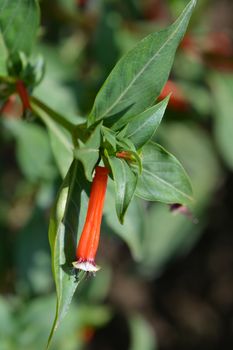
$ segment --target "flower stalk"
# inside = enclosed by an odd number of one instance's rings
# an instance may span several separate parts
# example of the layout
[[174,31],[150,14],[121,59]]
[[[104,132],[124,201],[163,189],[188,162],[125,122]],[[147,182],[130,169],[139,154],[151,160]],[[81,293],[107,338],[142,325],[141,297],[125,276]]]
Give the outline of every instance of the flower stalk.
[[119,158],[127,160],[132,160],[130,161],[134,160],[134,156],[128,151],[121,151],[116,153],[116,157]]
[[105,167],[97,166],[95,170],[95,175],[93,180],[87,212],[86,219],[84,225],[76,251],[76,255],[77,261],[73,262],[73,265],[76,269],[94,273],[99,270],[99,266],[95,265],[95,258],[97,251],[99,243],[101,222],[105,196],[107,185],[108,176],[109,170]]
[[19,96],[21,100],[23,107],[23,111],[27,110],[27,109],[31,110],[30,101],[28,94],[28,92],[23,81],[22,80],[18,80],[16,83],[16,89]]

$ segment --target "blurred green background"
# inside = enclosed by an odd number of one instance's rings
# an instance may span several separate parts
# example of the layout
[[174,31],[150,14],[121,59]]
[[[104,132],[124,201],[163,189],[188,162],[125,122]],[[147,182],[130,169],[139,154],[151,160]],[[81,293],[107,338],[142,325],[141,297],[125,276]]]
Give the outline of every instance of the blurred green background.
[[[52,344],[51,350],[116,350],[140,350],[233,349],[233,226],[232,222],[233,194],[233,5],[231,0],[200,0],[197,6],[187,33],[177,53],[173,69],[164,93],[174,92],[156,139],[179,158],[192,180],[195,199],[194,220],[177,213],[172,213],[166,205],[148,203],[135,199],[131,205],[123,227],[117,222],[113,198],[112,184],[109,182],[104,221],[102,227],[103,235],[97,259],[102,268],[95,278],[84,281],[78,291],[71,307]],[[55,293],[50,264],[50,254],[47,234],[50,209],[61,181],[60,172],[67,168],[66,153],[63,162],[56,161],[57,145],[38,120],[21,121],[18,117],[20,113],[19,101],[15,100],[12,108],[1,113],[0,124],[0,153],[1,159],[0,176],[0,350],[37,350],[44,349],[54,315]],[[187,2],[183,0],[58,0],[50,1],[42,0],[41,4],[42,22],[35,54],[42,54],[46,63],[46,72],[42,82],[33,93],[68,118],[77,122],[90,111],[96,94],[117,60],[144,36],[167,25],[176,18]]]

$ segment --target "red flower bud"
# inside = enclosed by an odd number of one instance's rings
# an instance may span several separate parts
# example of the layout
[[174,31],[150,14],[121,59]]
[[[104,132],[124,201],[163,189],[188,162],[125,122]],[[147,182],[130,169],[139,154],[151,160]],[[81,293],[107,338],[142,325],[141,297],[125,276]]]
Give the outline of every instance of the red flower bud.
[[116,153],[116,157],[119,158],[127,160],[133,160],[133,157],[131,153],[127,151],[120,151],[122,152],[118,152]]

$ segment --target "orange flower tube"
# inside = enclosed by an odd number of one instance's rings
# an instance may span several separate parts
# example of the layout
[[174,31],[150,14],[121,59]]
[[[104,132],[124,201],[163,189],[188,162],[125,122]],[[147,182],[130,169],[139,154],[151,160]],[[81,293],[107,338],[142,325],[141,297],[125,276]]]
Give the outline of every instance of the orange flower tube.
[[101,222],[105,196],[107,186],[108,174],[109,172],[107,168],[103,167],[97,166],[95,170],[95,174],[92,185],[91,190],[87,212],[86,219],[84,225],[76,251],[76,255],[77,261],[73,262],[73,266],[77,269],[89,272],[95,272],[99,270],[99,267],[95,263],[95,258],[99,243]]

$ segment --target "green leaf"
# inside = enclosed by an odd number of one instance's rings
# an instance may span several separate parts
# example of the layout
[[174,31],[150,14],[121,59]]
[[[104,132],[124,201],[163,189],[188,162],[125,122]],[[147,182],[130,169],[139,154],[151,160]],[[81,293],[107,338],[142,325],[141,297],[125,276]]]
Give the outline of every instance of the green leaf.
[[212,89],[213,95],[212,104],[214,117],[215,115],[214,131],[217,143],[222,156],[230,168],[233,169],[233,154],[232,150],[233,146],[233,116],[232,118],[233,104],[232,98],[233,94],[233,74],[219,74],[215,73],[210,76],[210,84]]
[[118,133],[117,138],[117,145],[119,149],[124,150],[129,150],[135,152],[136,150],[136,149],[133,143],[130,139],[123,137],[120,138]]
[[131,201],[135,191],[137,183],[137,175],[133,172],[128,164],[124,159],[120,159],[113,157],[109,157],[109,161],[113,175],[115,186],[115,192],[116,210],[119,220],[123,225],[124,216],[129,205]]
[[18,51],[23,51],[29,55],[35,42],[39,24],[40,18],[40,11],[38,1],[34,0],[7,0],[5,1],[1,1],[0,8],[0,29],[6,45],[8,49],[11,53]]
[[106,204],[104,208],[104,218],[109,228],[110,228],[119,236],[125,241],[129,248],[131,252],[133,257],[136,261],[140,261],[142,258],[142,249],[144,229],[144,209],[142,205],[140,200],[136,197],[132,200],[125,215],[124,220],[124,225],[120,224],[116,213],[115,206],[115,187],[113,182],[110,178],[108,181],[108,186],[106,196]]
[[[117,134],[118,139],[124,139],[125,135],[126,134],[128,125],[126,124]],[[114,127],[113,125],[112,129],[113,131],[116,124],[114,124]]]
[[143,147],[141,156],[143,169],[142,174],[139,178],[136,193],[140,197],[146,200],[153,201],[160,201],[166,203],[172,203],[189,204],[192,200],[192,189],[187,175],[182,166],[176,158],[159,145],[153,142],[150,142]]
[[66,177],[63,183],[56,202],[52,211],[51,216],[49,230],[49,239],[52,257],[52,269],[56,286],[57,298],[56,314],[53,326],[48,341],[48,347],[50,343],[55,331],[66,314],[74,293],[78,284],[72,271],[72,263],[75,259],[75,251],[78,238],[84,223],[88,202],[89,184],[85,178],[84,172],[81,163],[75,159],[72,164]]
[[16,153],[19,164],[21,169],[24,174],[29,180],[34,181],[41,179],[50,179],[54,177],[56,173],[54,165],[52,162],[52,154],[48,136],[46,130],[40,126],[23,121],[11,120],[5,120],[4,123],[5,127],[9,130],[15,138],[17,143]]
[[180,16],[171,26],[166,29],[159,32],[153,33],[144,39],[134,48],[121,59],[112,71],[99,92],[94,103],[93,108],[89,117],[89,125],[100,119],[112,117],[113,121],[120,118],[122,114],[125,116],[131,115],[136,115],[142,112],[152,104],[159,95],[168,77],[173,61],[176,50],[185,32],[196,1],[191,0]]
[[[126,130],[125,137],[130,139],[134,144],[137,150],[150,140],[157,129],[161,121],[165,111],[169,99],[168,97],[156,105],[148,109],[144,112],[134,117],[128,117],[128,125]],[[119,122],[123,121],[123,117]]]
[[101,124],[99,124],[95,129],[85,144],[80,141],[79,142],[80,147],[74,150],[74,157],[82,162],[84,169],[86,177],[89,181],[92,181],[92,176],[93,170],[99,158],[99,151],[101,140]]
[[115,132],[110,129],[107,128],[102,126],[102,132],[104,137],[104,141],[105,141],[110,145],[111,145],[112,148],[115,152],[116,150],[116,136]]

